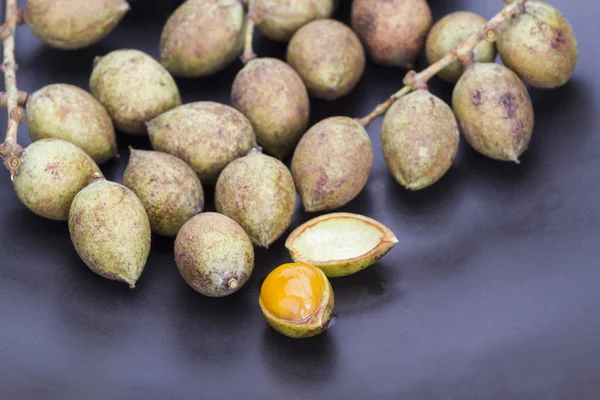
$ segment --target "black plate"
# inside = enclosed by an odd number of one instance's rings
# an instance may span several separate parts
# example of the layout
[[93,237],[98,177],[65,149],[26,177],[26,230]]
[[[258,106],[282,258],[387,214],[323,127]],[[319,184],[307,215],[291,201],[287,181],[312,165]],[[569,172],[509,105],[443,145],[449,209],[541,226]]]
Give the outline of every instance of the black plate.
[[[551,91],[532,90],[537,122],[533,141],[520,166],[487,160],[463,144],[454,167],[442,181],[424,192],[408,193],[393,180],[384,163],[379,144],[381,119],[369,126],[376,158],[366,190],[343,210],[368,215],[388,225],[400,239],[397,247],[375,266],[357,275],[332,281],[336,296],[335,323],[325,335],[304,341],[290,340],[269,329],[258,308],[259,285],[272,268],[290,260],[281,239],[269,250],[256,250],[256,269],[248,285],[230,298],[208,299],[192,291],[180,277],[174,263],[173,240],[154,237],[148,265],[135,290],[94,275],[79,259],[70,242],[66,224],[41,219],[24,208],[16,198],[7,173],[0,173],[0,399],[334,399],[598,399],[600,395],[600,144],[597,96],[600,85],[596,33],[600,8],[597,1],[550,0],[568,17],[579,39],[581,54],[575,77],[566,87]],[[76,52],[60,52],[41,44],[25,26],[18,29],[19,88],[31,92],[49,83],[64,82],[86,88],[93,57],[122,47],[138,48],[156,56],[162,25],[180,1],[143,1],[132,2],[133,9],[116,31],[98,45]],[[351,95],[333,103],[312,101],[312,122],[334,115],[361,116],[400,87],[405,71],[368,65],[364,78]],[[178,80],[185,101],[211,100],[229,103],[229,91],[240,62],[210,79]],[[454,10],[472,10],[489,17],[501,8],[502,0],[430,0],[436,19]],[[128,157],[127,147],[149,148],[149,141],[120,135],[120,159],[103,167],[106,177],[120,182]],[[286,47],[260,38],[255,49],[259,55],[282,57]],[[434,79],[429,88],[445,100],[450,99],[451,87]],[[350,8],[347,0],[336,16],[347,22]],[[293,226],[313,217],[298,210]],[[19,131],[22,144],[30,143],[25,127]],[[6,116],[0,113],[0,126],[4,129]]]

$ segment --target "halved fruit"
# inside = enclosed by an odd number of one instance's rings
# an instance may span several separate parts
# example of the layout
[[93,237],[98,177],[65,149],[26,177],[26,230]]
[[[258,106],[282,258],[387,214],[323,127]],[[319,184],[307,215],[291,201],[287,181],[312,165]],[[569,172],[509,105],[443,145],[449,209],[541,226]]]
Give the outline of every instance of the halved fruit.
[[304,338],[317,335],[326,330],[329,325],[334,304],[333,290],[327,278],[321,270],[311,265],[304,263],[290,263],[281,265],[270,273],[262,284],[259,300],[260,307],[268,323],[277,331],[289,337],[296,338]]
[[289,251],[294,261],[307,263],[318,267],[329,277],[339,277],[353,274],[370,266],[392,249],[398,241],[396,237],[387,227],[375,220],[361,215],[349,213],[332,213],[315,218],[305,223],[294,230],[287,239],[285,246]]

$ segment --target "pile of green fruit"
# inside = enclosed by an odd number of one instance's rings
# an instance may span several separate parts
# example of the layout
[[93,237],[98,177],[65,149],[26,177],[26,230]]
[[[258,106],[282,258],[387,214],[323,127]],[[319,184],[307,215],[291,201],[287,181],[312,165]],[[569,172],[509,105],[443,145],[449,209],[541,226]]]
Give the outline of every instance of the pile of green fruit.
[[[151,234],[175,237],[175,262],[184,280],[198,293],[215,298],[232,294],[246,283],[254,268],[254,245],[267,248],[289,229],[297,206],[297,193],[306,212],[335,210],[354,200],[368,182],[374,155],[366,126],[375,117],[386,113],[381,132],[383,156],[396,181],[409,190],[421,190],[439,181],[450,168],[456,156],[461,134],[476,151],[496,160],[518,162],[530,142],[534,124],[533,107],[526,87],[555,88],[568,82],[577,62],[577,45],[571,26],[557,10],[542,1],[513,0],[489,21],[468,11],[450,14],[432,26],[432,16],[426,0],[353,0],[351,27],[330,18],[335,10],[335,0],[249,0],[246,9],[239,0],[187,0],[168,18],[160,42],[160,61],[134,49],[117,50],[95,59],[88,92],[66,84],[51,84],[28,96],[25,119],[33,143],[18,154],[19,168],[13,182],[16,195],[27,208],[45,218],[68,221],[72,242],[83,262],[98,275],[134,286],[142,274],[150,250]],[[271,326],[290,337],[310,337],[327,329],[335,300],[328,278],[353,274],[373,264],[394,247],[398,240],[385,226],[365,216],[343,213],[324,214],[296,228],[285,241],[294,262],[275,269],[263,283],[259,304]],[[23,20],[44,43],[63,49],[76,49],[100,40],[112,30],[130,7],[124,0],[61,1],[28,0]],[[309,127],[310,97],[334,100],[351,92],[362,76],[367,59],[384,66],[411,68],[423,49],[431,66],[421,73],[409,72],[403,89],[363,119],[335,116]],[[217,73],[243,54],[251,56],[254,25],[269,39],[288,42],[286,60],[248,57],[232,84],[231,106],[208,101],[182,104],[174,76],[201,77]],[[115,129],[124,134],[148,136],[154,151],[132,149],[122,185],[105,179],[98,166],[117,156]],[[435,75],[455,85],[451,107],[427,90],[426,81]],[[216,213],[204,212],[204,186],[214,186]],[[494,64],[498,52],[505,66]],[[291,155],[290,168],[282,162]]]

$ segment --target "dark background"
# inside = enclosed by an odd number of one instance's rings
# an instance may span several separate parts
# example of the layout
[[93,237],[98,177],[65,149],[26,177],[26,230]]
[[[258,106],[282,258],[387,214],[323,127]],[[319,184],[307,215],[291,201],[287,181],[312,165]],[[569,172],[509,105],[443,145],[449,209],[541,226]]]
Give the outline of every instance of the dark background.
[[[387,224],[400,239],[396,249],[373,267],[354,276],[332,280],[336,297],[335,324],[323,336],[294,342],[269,329],[258,306],[259,286],[270,270],[289,259],[281,238],[270,250],[256,249],[256,268],[250,281],[234,296],[213,300],[195,293],[178,275],[173,256],[173,240],[155,237],[147,267],[135,290],[94,275],[79,259],[70,242],[66,224],[42,219],[29,212],[16,198],[7,172],[0,173],[0,399],[317,399],[600,399],[600,178],[600,145],[597,95],[599,88],[596,29],[600,6],[596,0],[550,0],[569,19],[579,40],[580,58],[573,80],[565,87],[551,91],[531,90],[537,119],[533,141],[520,166],[491,161],[462,144],[458,159],[446,177],[432,188],[416,193],[406,192],[390,177],[379,146],[381,119],[368,128],[374,144],[375,164],[365,191],[342,210],[366,214]],[[71,83],[87,89],[93,57],[120,48],[137,48],[157,56],[161,27],[180,1],[139,1],[132,3],[133,9],[114,33],[95,46],[76,52],[55,51],[39,42],[25,26],[16,33],[19,88],[31,92],[53,82]],[[332,103],[312,101],[312,123],[332,115],[362,116],[400,87],[405,71],[369,65],[363,79],[351,95]],[[229,92],[239,61],[210,79],[178,80],[184,101],[212,100],[229,103]],[[472,10],[490,18],[503,6],[501,0],[429,0],[436,20],[451,11]],[[120,182],[128,157],[127,145],[149,149],[149,140],[118,136],[121,158],[102,167],[108,178]],[[258,55],[282,57],[286,48],[260,37],[255,45]],[[429,88],[445,100],[450,99],[451,87],[434,79]],[[335,17],[348,22],[350,1],[345,1]],[[293,227],[313,217],[298,210]],[[19,138],[24,145],[30,142],[24,126]],[[6,114],[0,114],[0,126],[5,127]],[[209,209],[214,209],[209,189]]]

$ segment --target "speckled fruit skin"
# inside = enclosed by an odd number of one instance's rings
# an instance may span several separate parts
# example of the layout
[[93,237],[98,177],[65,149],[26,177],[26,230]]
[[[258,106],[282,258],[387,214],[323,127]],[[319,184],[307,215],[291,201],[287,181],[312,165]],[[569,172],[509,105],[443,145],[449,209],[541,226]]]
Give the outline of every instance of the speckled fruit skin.
[[29,145],[24,151],[21,160],[21,165],[13,183],[16,194],[22,203],[35,214],[53,220],[67,220],[72,201],[78,192],[88,185],[95,174],[101,174],[99,168],[89,156],[78,147],[68,142],[57,139],[43,139]]
[[48,138],[61,139],[72,143],[84,150],[99,165],[117,156],[117,147],[113,124],[105,108],[89,93],[75,86],[64,84],[51,84],[33,93],[28,99],[26,116],[28,131],[33,141]]
[[141,135],[147,133],[145,122],[181,104],[180,94],[174,79],[158,62],[148,55],[138,50],[116,50],[101,58],[94,68],[90,80],[91,94],[104,105],[118,130],[128,134]]
[[427,35],[432,23],[432,17],[430,8],[425,0],[354,0],[352,8],[352,26],[363,42],[372,61],[379,65],[396,67],[413,68],[415,60],[423,48]]
[[241,54],[243,46],[243,35],[245,23],[244,10],[240,0],[187,0],[170,16],[162,33],[160,45],[160,59],[163,66],[175,76],[192,77],[201,77],[213,74],[223,69],[233,61]]
[[[443,58],[459,45],[467,40],[473,35],[477,33],[487,22],[485,18],[477,14],[470,12],[454,12],[444,17],[433,26],[427,38],[426,45],[426,56],[431,65]],[[493,62],[496,57],[496,49],[495,44],[484,40],[477,45],[474,50],[474,60],[478,62]],[[456,83],[464,71],[464,68],[459,62],[455,62],[450,65],[438,73],[439,77],[451,83]]]
[[515,17],[500,27],[497,45],[503,63],[515,72],[525,83],[535,87],[549,89],[564,85],[572,75],[578,59],[578,45],[571,26],[560,12],[548,4],[543,2],[530,0],[525,5],[525,13]]
[[110,33],[121,20],[130,8],[128,2],[123,0],[27,0],[24,15],[26,24],[40,40],[49,45],[64,50],[73,50],[88,46],[100,40]]
[[322,333],[329,327],[335,302],[335,298],[332,286],[321,270],[319,270],[323,276],[324,282],[327,282],[327,288],[324,294],[325,303],[309,318],[304,321],[289,321],[278,318],[271,314],[264,306],[262,300],[259,296],[259,305],[264,316],[271,327],[280,333],[288,337],[296,339],[300,339],[312,337]]
[[287,64],[279,60],[271,58],[258,58],[247,64],[237,75],[233,83],[232,92],[232,105],[246,116],[252,124],[259,144],[268,152],[279,158],[283,158],[293,151],[295,146],[306,129],[308,124],[310,109],[308,94],[305,86],[300,76]]
[[292,176],[286,166],[275,158],[253,151],[248,155],[232,162],[224,169],[218,180],[215,191],[215,203],[217,211],[230,217],[242,226],[254,244],[266,248],[283,234],[291,223],[296,204],[296,192]]
[[503,161],[519,162],[519,157],[527,148],[532,136],[534,121],[534,114],[531,100],[526,88],[517,75],[507,68],[498,64],[482,63],[476,63],[467,69],[455,87],[452,100],[453,108],[464,136],[471,146],[481,153],[491,158]]
[[184,225],[177,236],[175,243],[175,257],[178,268],[185,281],[196,291],[206,296],[215,297],[221,297],[229,295],[240,289],[247,281],[253,271],[254,263],[254,250],[250,240],[241,226],[227,216],[210,212],[195,216]]
[[347,117],[331,117],[316,124],[303,136],[294,153],[291,166],[291,171],[305,210],[309,212],[323,211],[341,207],[355,198],[362,190],[366,183],[372,167],[373,154],[371,141],[365,129],[356,121]]
[[169,154],[153,151],[136,150],[132,149],[128,165],[125,171],[122,184],[132,190],[143,204],[149,218],[152,231],[157,234],[165,236],[176,236],[181,227],[192,217],[201,212],[204,206],[204,195],[201,183],[194,171],[182,160]]
[[258,27],[264,35],[273,40],[284,42],[288,41],[298,29],[307,23],[313,20],[331,17],[336,7],[335,0],[257,0],[256,5],[260,20]]
[[425,90],[418,90],[403,97],[396,101],[388,111],[383,122],[381,135],[382,149],[387,164],[394,177],[401,185],[410,190],[420,190],[437,182],[450,168],[456,156],[458,150],[460,135],[458,124],[451,108],[443,101]]
[[245,116],[233,108],[225,105],[213,102],[198,102],[183,105],[161,115],[147,124],[153,149],[171,154],[184,160],[198,175],[203,185],[214,185],[221,171],[231,162],[237,158],[244,156],[256,145],[256,139],[251,124]]
[[308,23],[298,30],[289,43],[286,56],[288,64],[301,76],[310,94],[315,97],[329,100],[333,100],[348,94],[356,85],[362,76],[365,66],[365,54],[360,40],[350,28],[340,22],[329,19],[322,19]]
[[79,193],[74,200],[69,215],[69,230],[72,242],[79,256],[92,271],[105,278],[124,282],[133,288],[143,271],[150,249],[151,235],[150,224],[142,203],[131,190],[119,184],[101,178],[94,181]]

